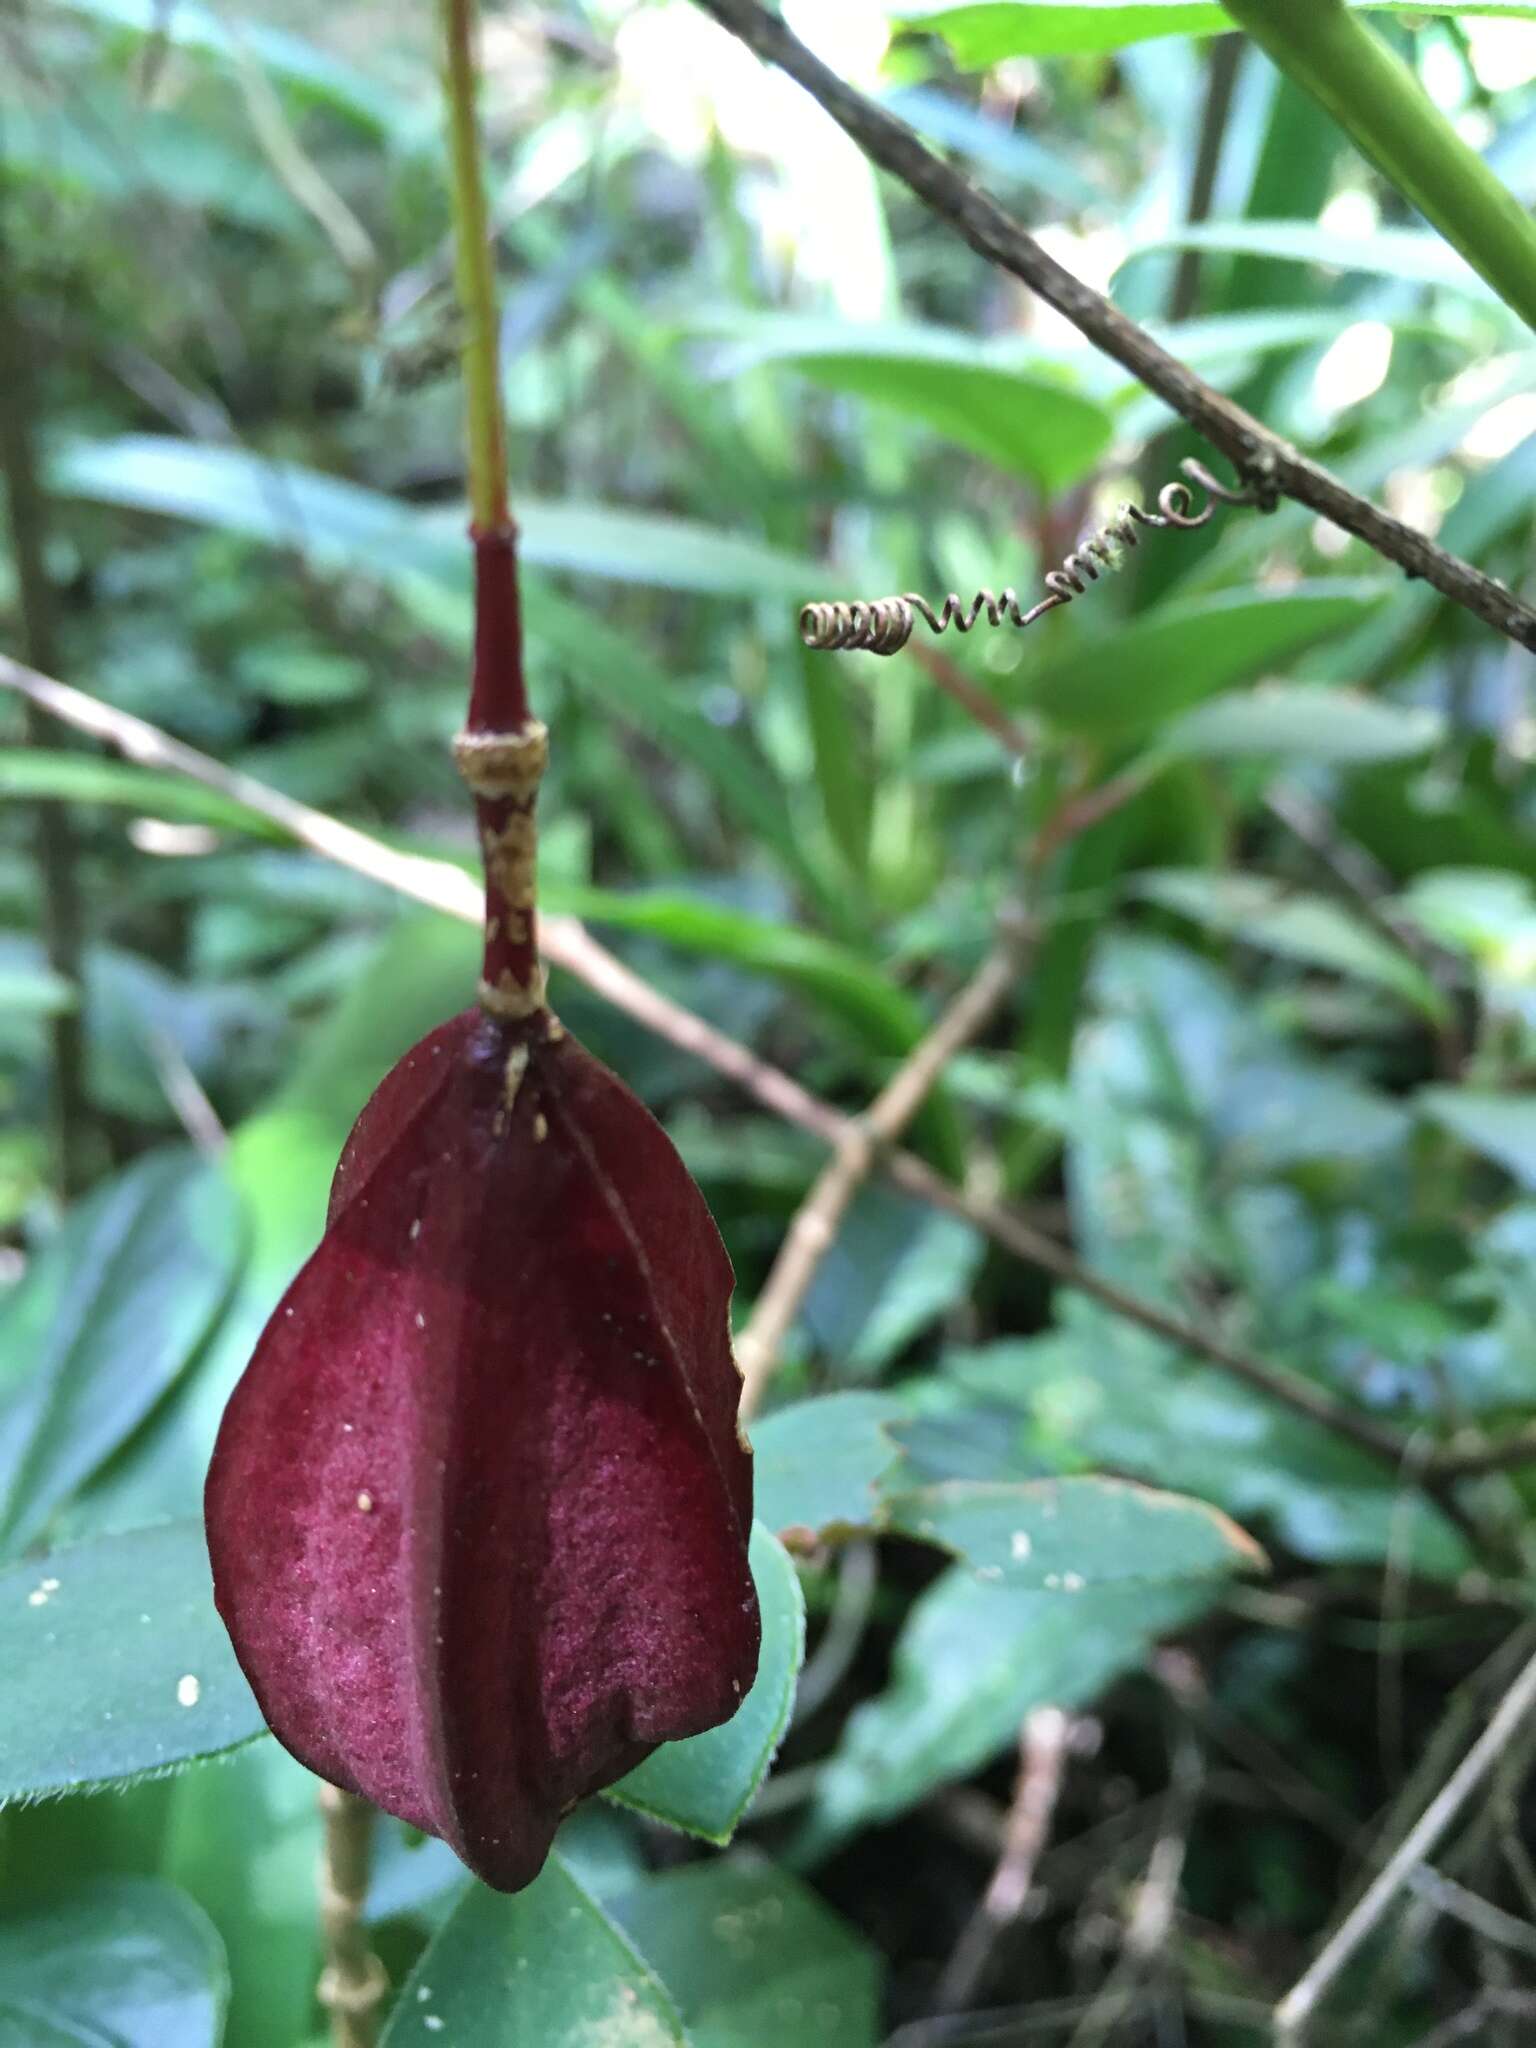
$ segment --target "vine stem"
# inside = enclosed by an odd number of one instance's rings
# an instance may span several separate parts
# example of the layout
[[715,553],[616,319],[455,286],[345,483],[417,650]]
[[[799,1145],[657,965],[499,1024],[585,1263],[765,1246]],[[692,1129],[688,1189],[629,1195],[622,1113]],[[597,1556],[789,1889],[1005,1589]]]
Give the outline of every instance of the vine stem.
[[484,950],[480,997],[483,1008],[510,1021],[525,1018],[544,1007],[544,973],[539,961],[535,913],[536,803],[547,758],[547,733],[529,714],[523,664],[516,539],[507,493],[507,454],[499,369],[499,335],[493,253],[485,197],[478,116],[477,0],[440,0],[451,155],[456,281],[462,321],[467,453],[475,566],[475,641],[472,679],[465,727],[454,746],[456,764],[474,799],[485,869]]
[[1360,149],[1516,313],[1536,329],[1536,222],[1422,89],[1408,65],[1339,0],[1224,0],[1226,11],[1282,70],[1332,116]]
[[499,333],[492,249],[483,179],[478,115],[477,0],[440,0],[444,45],[444,84],[448,107],[457,290],[464,326],[463,357],[466,403],[466,432],[472,519],[481,532],[493,532],[509,524],[506,440],[499,379]]

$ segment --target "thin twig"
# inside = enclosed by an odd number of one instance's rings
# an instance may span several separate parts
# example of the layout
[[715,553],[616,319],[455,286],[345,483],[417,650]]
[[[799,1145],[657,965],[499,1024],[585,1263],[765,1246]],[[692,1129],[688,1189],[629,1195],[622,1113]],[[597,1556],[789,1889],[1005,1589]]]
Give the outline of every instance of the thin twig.
[[1485,1475],[1507,1470],[1536,1461],[1536,1425],[1530,1425],[1503,1439],[1493,1442],[1486,1441],[1447,1449],[1426,1461],[1425,1475],[1441,1481],[1452,1481]]
[[238,79],[254,135],[279,182],[322,230],[342,267],[361,284],[371,280],[379,268],[378,253],[365,227],[303,147],[266,72],[243,32],[237,26],[231,38]]
[[1428,1857],[1536,1704],[1536,1656],[1531,1657],[1516,1677],[1484,1731],[1353,1910],[1303,1976],[1275,2009],[1276,2042],[1287,2044],[1300,2042],[1312,2013],[1363,1942],[1374,1931],[1411,1874]]
[[893,1143],[915,1116],[951,1058],[977,1035],[1014,985],[1019,969],[1024,933],[1021,923],[1006,918],[999,938],[982,965],[860,1118],[851,1120],[831,1159],[798,1209],[735,1352],[743,1381],[739,1412],[746,1419],[756,1412],[785,1338],[857,1192],[875,1167],[881,1149]]
[[990,732],[1012,756],[1022,760],[1032,751],[1028,731],[986,690],[978,684],[943,650],[918,639],[908,644],[913,657],[936,685],[962,707],[975,722]]
[[[43,949],[51,969],[66,984],[69,999],[49,1019],[53,1074],[53,1131],[56,1186],[65,1201],[87,1177],[82,1154],[90,1111],[85,1083],[81,990],[82,910],[78,871],[79,848],[70,811],[61,804],[42,802],[35,808],[35,856],[39,879]],[[33,427],[35,403],[29,339],[23,325],[0,218],[0,462],[16,576],[22,646],[33,665],[47,670],[56,665],[53,595],[47,567],[47,503],[40,477]],[[24,729],[28,745],[43,745],[46,736],[35,706],[26,704]],[[0,207],[6,198],[6,184],[0,179]]]
[[[467,873],[445,861],[405,854],[179,742],[151,724],[0,655],[0,688],[11,688],[74,728],[93,735],[142,765],[169,769],[236,801],[323,857],[476,927],[483,916],[479,889]],[[1395,1472],[1404,1469],[1408,1440],[1316,1384],[1134,1294],[1095,1272],[1012,1208],[961,1190],[913,1154],[892,1148],[878,1156],[878,1170],[898,1188],[968,1222],[1012,1254],[1178,1349],[1203,1358],[1264,1396],[1356,1444]],[[856,1122],[634,974],[573,918],[553,915],[543,922],[542,941],[546,957],[664,1040],[697,1057],[786,1120],[836,1148],[857,1134]]]
[[1327,518],[1517,643],[1536,651],[1536,613],[1501,584],[1354,492],[1199,377],[1114,305],[1063,267],[991,198],[933,154],[910,127],[847,84],[756,0],[696,0],[699,6],[765,60],[779,65],[803,87],[867,154],[945,220],[982,256],[1021,280],[1227,456],[1244,477],[1257,479]]
[[161,1030],[153,1029],[147,1033],[147,1046],[165,1097],[192,1143],[208,1158],[221,1158],[227,1149],[227,1136],[220,1118],[190,1063],[173,1037]]
[[1048,1839],[1072,1743],[1073,1722],[1062,1709],[1046,1705],[1027,1714],[1020,1731],[1020,1768],[1005,1822],[1000,1853],[988,1886],[962,1933],[941,1976],[932,2002],[937,2012],[955,2012],[969,2007],[987,1976],[995,1953],[1011,1926],[1022,1917],[1034,1885],[1037,1866]]
[[319,1880],[321,1921],[325,1959],[316,1997],[329,2013],[333,2048],[374,2048],[380,2007],[388,1989],[388,1975],[369,1945],[363,1914],[368,1887],[375,1813],[369,1802],[329,1784],[321,1786],[318,1795],[322,1824],[322,1853]]

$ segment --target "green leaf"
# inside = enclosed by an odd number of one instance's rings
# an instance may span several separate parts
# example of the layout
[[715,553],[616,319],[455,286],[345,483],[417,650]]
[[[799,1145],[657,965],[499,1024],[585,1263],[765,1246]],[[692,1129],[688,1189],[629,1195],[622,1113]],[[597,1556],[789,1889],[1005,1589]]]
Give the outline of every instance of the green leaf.
[[759,1521],[752,1530],[751,1562],[762,1614],[762,1648],[757,1675],[738,1712],[723,1726],[683,1741],[666,1744],[607,1792],[607,1798],[719,1845],[728,1841],[767,1773],[789,1719],[804,1651],[805,1608],[796,1571],[777,1539]]
[[418,1962],[404,1986],[380,2043],[385,2048],[529,2048],[690,2048],[681,2020],[666,1988],[608,1913],[573,1876],[556,1853],[532,1885],[513,1897],[473,1885]]
[[30,104],[27,99],[0,93],[0,163],[67,189],[80,189],[104,203],[133,202],[149,193],[160,204],[225,219],[249,230],[292,236],[311,230],[307,218],[259,155],[230,147],[228,128],[219,131],[164,108],[151,108],[98,81],[72,91],[68,119],[54,106]]
[[877,1515],[879,1486],[899,1460],[899,1448],[887,1430],[907,1412],[901,1400],[878,1393],[841,1392],[795,1403],[779,1409],[753,1425],[755,1508],[760,1521],[800,1548],[810,1538],[873,1527]]
[[794,369],[825,388],[870,400],[921,422],[985,460],[1024,476],[1049,495],[1061,491],[1088,475],[1107,449],[1114,431],[1110,414],[1098,401],[1076,390],[1061,371],[1014,347],[989,343],[955,331],[913,325],[888,327],[791,319],[777,322],[753,321],[748,340],[727,357],[733,373],[746,364],[769,362]]
[[1428,233],[1408,229],[1376,228],[1367,236],[1347,235],[1302,220],[1222,222],[1187,228],[1140,244],[1119,273],[1152,254],[1187,249],[1260,258],[1454,289],[1497,304],[1496,295],[1448,244]]
[[9,2048],[192,2048],[217,2048],[228,1997],[228,1974],[218,1934],[199,1905],[172,1886],[146,1878],[117,1876],[87,1879],[66,1894],[0,1921],[0,2040]]
[[1024,1715],[1042,1705],[1070,1708],[1091,1703],[1121,1672],[1141,1664],[1154,1640],[1195,1617],[1215,1596],[1214,1588],[1176,1587],[1109,1588],[1070,1596],[981,1581],[967,1568],[955,1565],[917,1598],[896,1645],[891,1683],[884,1693],[855,1710],[819,1779],[812,1835],[820,1847],[854,1829],[902,1812],[939,1785],[964,1778],[1013,1742]]
[[59,10],[86,16],[106,28],[120,30],[141,40],[150,38],[213,57],[232,73],[238,73],[243,48],[275,80],[329,106],[381,136],[403,130],[410,119],[410,108],[381,89],[370,76],[304,39],[255,20],[243,20],[235,32],[217,15],[194,0],[178,0],[169,11],[156,0],[55,0]]
[[659,1873],[609,1899],[609,1911],[658,1973],[679,2008],[691,2048],[769,2048],[769,2044],[816,2044],[816,2048],[872,2048],[881,2035],[879,2010],[880,1966],[874,1950],[827,1908],[810,1888],[754,1855],[739,1853],[725,1860]]
[[[916,1337],[969,1296],[985,1255],[985,1241],[975,1227],[949,1215],[931,1211],[920,1216],[916,1226],[889,1262],[880,1263],[876,1299],[846,1351],[848,1374],[877,1374],[888,1368]],[[858,1258],[861,1247],[853,1236],[853,1257]]]
[[1469,1147],[1501,1166],[1524,1187],[1536,1190],[1536,1100],[1528,1094],[1453,1087],[1433,1087],[1420,1090],[1415,1099],[1418,1106]]
[[1386,598],[1386,586],[1378,582],[1339,579],[1302,582],[1283,590],[1231,589],[1193,599],[1178,599],[1047,655],[1024,681],[1026,699],[1064,733],[1110,738],[1149,731],[1192,704],[1284,665],[1309,648],[1354,625]]
[[[63,494],[196,522],[274,546],[295,548],[318,562],[388,579],[401,568],[420,573],[468,598],[470,567],[462,509],[421,511],[377,491],[297,465],[264,460],[238,450],[148,434],[70,443],[56,455],[49,471],[53,487]],[[528,499],[518,501],[520,555],[527,566],[720,594],[805,597],[825,574],[816,565],[751,539],[666,515]]]
[[1360,979],[1392,993],[1437,1022],[1446,1014],[1446,999],[1409,955],[1368,925],[1326,898],[1291,890],[1264,877],[1193,870],[1166,870],[1145,872],[1134,879],[1134,893],[1169,910],[1273,954]]
[[1072,1594],[1127,1583],[1171,1583],[1264,1567],[1263,1552],[1228,1516],[1198,1500],[1101,1476],[1013,1483],[957,1481],[886,1495],[883,1521],[894,1530],[951,1551],[983,1581]]
[[[160,1873],[196,1897],[215,1921],[227,1951],[232,1985],[224,2048],[276,2048],[276,2044],[307,2042],[315,2008],[314,1993],[324,1961],[315,1884],[321,1861],[321,1826],[315,1778],[273,1740],[251,1743],[220,1760],[218,1768],[183,1770],[165,1788],[167,1813]],[[235,1844],[249,1845],[246,1854],[232,1853]]]
[[13,1550],[33,1539],[55,1511],[117,1450],[186,1368],[234,1285],[245,1251],[245,1224],[232,1188],[221,1170],[187,1151],[151,1154],[103,1185],[75,1210],[0,1310],[0,1354],[12,1383],[0,1412],[0,1540]]
[[178,775],[146,769],[130,762],[101,756],[28,747],[0,752],[0,795],[15,799],[48,798],[129,808],[140,814],[181,822],[196,822],[285,843],[288,836],[261,814],[220,793]]
[[[825,580],[826,570],[813,559],[787,553],[754,538],[667,514],[596,505],[520,498],[517,513],[520,555],[530,566],[670,589],[725,595],[766,596],[802,601]],[[450,513],[430,513],[423,521],[461,551],[464,513],[457,507]]]
[[1343,765],[1409,758],[1423,753],[1442,739],[1446,725],[1441,713],[1427,707],[1400,705],[1354,691],[1267,682],[1250,691],[1215,699],[1184,714],[1160,737],[1160,746],[1180,756],[1214,759],[1273,754]]
[[[931,0],[896,0],[891,9],[908,28],[942,34],[963,67],[980,67],[1018,56],[1066,56],[1111,51],[1148,38],[1176,35],[1212,35],[1232,30],[1232,19],[1215,0],[978,0],[964,0],[964,4],[934,7]],[[1415,16],[1450,14],[1536,19],[1536,5],[1523,0],[1350,0],[1362,10]]]
[[262,1732],[264,1723],[213,1605],[211,1579],[201,1522],[186,1521],[83,1542],[0,1571],[0,1802],[122,1782],[232,1748]]
[[47,965],[34,941],[0,934],[0,1015],[10,1020],[58,1015],[76,1007],[77,995],[70,982]]
[[926,1027],[924,1012],[911,996],[881,976],[866,956],[804,927],[753,915],[717,902],[672,891],[648,890],[632,894],[558,883],[547,892],[548,907],[622,930],[644,933],[691,952],[767,974],[812,998],[825,1012],[854,1028],[869,1048],[898,1056],[912,1049]]
[[1429,1576],[1452,1578],[1467,1565],[1466,1543],[1432,1505],[1400,1485],[1374,1458],[1323,1427],[1280,1407],[1211,1366],[1191,1359],[1096,1308],[1064,1301],[1057,1305],[1061,1326],[1040,1339],[1007,1340],[949,1357],[947,1374],[989,1417],[997,1459],[1029,1476],[1044,1462],[1091,1461],[1214,1501],[1247,1526],[1271,1529],[1288,1550],[1325,1563],[1377,1562],[1391,1555]]
[[[868,1050],[899,1057],[913,1049],[928,1026],[924,1011],[911,995],[885,978],[869,958],[816,932],[754,916],[719,903],[665,891],[620,892],[554,884],[541,893],[547,908],[627,930],[644,932],[689,951],[765,973],[810,996],[825,1013],[849,1026]],[[914,1126],[941,1151],[944,1166],[958,1173],[964,1160],[958,1122],[942,1088],[934,1090]]]

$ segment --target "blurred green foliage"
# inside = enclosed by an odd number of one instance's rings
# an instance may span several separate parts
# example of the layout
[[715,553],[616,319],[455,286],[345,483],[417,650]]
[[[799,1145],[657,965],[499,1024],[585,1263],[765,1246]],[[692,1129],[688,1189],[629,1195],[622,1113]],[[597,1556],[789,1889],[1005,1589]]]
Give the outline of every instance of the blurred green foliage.
[[[1536,740],[1529,659],[1294,505],[1143,540],[1117,575],[1019,638],[1003,627],[889,662],[807,653],[794,629],[800,601],[1013,584],[1023,593],[1126,495],[1147,503],[1193,445],[1162,408],[870,170],[806,100],[677,0],[571,0],[492,12],[486,54],[513,465],[535,701],[556,735],[542,853],[546,906],[582,917],[649,983],[851,1113],[867,1104],[1021,899],[1038,941],[1009,1009],[946,1074],[912,1140],[951,1179],[1024,1205],[1103,1280],[1311,1380],[1425,1450],[1469,1428],[1497,1435],[1536,1408]],[[1517,1469],[1432,1498],[1362,1448],[1008,1256],[982,1230],[872,1181],[816,1277],[758,1431],[765,1673],[737,1723],[657,1756],[608,1804],[574,1815],[538,1885],[509,1901],[470,1886],[448,1852],[382,1823],[367,1920],[395,1986],[386,2042],[863,2047],[932,2011],[996,1859],[1020,1724],[1056,1706],[1077,1730],[1028,1915],[992,1945],[960,2002],[995,2014],[901,2041],[1257,2042],[1368,1853],[1450,1696],[1481,1709],[1528,1615],[1530,1483]],[[212,1614],[195,1514],[212,1429],[256,1332],[314,1239],[348,1124],[390,1062],[472,989],[474,934],[292,844],[234,799],[24,727],[0,702],[0,1547],[0,2040],[280,2048],[321,2039],[314,1784],[266,1739]],[[461,713],[470,621],[445,197],[426,6],[215,12],[178,0],[38,0],[0,21],[0,288],[25,331],[64,679],[391,843],[469,864],[473,835],[446,746]],[[1257,56],[1207,41],[1220,10],[1176,2],[797,10],[801,26],[1172,348],[1348,480],[1530,595],[1536,363],[1527,332]],[[689,1055],[561,975],[561,1014],[665,1119],[720,1218],[748,1311],[822,1151]],[[1536,1975],[1486,1918],[1369,1949],[1336,2003],[1349,2040],[1518,2039]],[[1536,197],[1536,7],[1377,9],[1431,92],[1527,203]],[[1508,1918],[1532,1911],[1527,1739],[1440,1865]],[[80,990],[50,967],[30,827],[35,803],[68,804],[86,922]],[[80,1004],[91,1184],[63,1203],[52,1169],[50,1019]],[[1136,1899],[1175,1838],[1181,1870],[1159,1954],[1136,1948]],[[1017,759],[934,682],[946,664],[1014,721]],[[0,552],[0,647],[21,648],[17,569]],[[1201,142],[1213,168],[1208,218],[1189,217]],[[790,1716],[805,1597],[812,1655]]]

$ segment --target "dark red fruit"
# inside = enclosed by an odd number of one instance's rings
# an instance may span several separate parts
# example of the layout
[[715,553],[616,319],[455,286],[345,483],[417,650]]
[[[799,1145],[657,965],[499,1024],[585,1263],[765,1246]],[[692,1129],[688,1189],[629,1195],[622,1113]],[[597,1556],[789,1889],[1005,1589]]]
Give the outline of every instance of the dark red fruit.
[[435,1030],[391,1071],[359,1118],[335,1175],[327,1234],[278,1307],[225,1414],[207,1483],[206,1512],[217,1603],[264,1712],[282,1743],[319,1774],[444,1839],[489,1884],[512,1891],[536,1876],[563,1815],[665,1743],[728,1719],[756,1674],[760,1620],[747,1561],[752,1471],[734,1416],[739,1389],[727,1328],[732,1269],[705,1204],[661,1128],[613,1075],[539,1009],[521,1019],[472,1009]]

